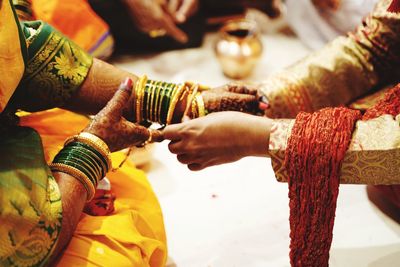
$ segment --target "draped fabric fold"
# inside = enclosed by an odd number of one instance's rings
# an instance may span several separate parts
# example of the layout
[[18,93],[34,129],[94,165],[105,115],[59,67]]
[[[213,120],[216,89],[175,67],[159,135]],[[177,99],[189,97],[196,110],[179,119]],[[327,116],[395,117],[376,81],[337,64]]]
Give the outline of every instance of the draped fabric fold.
[[0,21],[0,112],[2,112],[17,87],[24,72],[25,66],[25,58],[27,54],[25,40],[19,27],[19,24],[11,4],[10,0],[0,1],[0,14],[1,12]]
[[291,265],[301,267],[328,266],[330,249],[339,187],[340,166],[351,139],[352,133],[356,120],[362,118],[359,111],[343,108],[326,108],[312,114],[304,113],[298,114],[289,139],[285,157],[285,167],[288,171],[290,218],[290,235],[291,239],[290,250]]
[[114,49],[114,40],[110,32],[109,26],[93,11],[87,0],[70,0],[66,1],[62,0],[32,0],[32,5],[31,7],[36,19],[45,21],[54,27],[72,40],[83,49],[94,57],[102,59],[108,58],[112,53]]
[[[284,167],[288,171],[291,240],[290,253],[292,266],[328,266],[330,245],[332,241],[332,235],[339,184],[341,165],[351,141],[353,131],[356,121],[361,119],[361,112],[345,108],[326,108],[312,114],[306,113],[299,113],[292,129],[285,155]],[[365,113],[361,120],[368,120],[387,115],[394,117],[400,114],[400,84],[385,95],[383,99]],[[396,164],[393,168],[398,171],[400,165]]]

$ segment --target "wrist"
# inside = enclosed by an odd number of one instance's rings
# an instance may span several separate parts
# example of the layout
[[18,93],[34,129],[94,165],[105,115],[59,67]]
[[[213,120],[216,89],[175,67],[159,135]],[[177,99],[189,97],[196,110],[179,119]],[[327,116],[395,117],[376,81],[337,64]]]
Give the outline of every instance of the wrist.
[[268,118],[264,117],[259,117],[253,116],[253,122],[252,120],[253,125],[251,128],[252,133],[249,139],[250,143],[249,148],[247,152],[249,156],[267,157],[269,148],[270,131],[272,126],[272,120]]

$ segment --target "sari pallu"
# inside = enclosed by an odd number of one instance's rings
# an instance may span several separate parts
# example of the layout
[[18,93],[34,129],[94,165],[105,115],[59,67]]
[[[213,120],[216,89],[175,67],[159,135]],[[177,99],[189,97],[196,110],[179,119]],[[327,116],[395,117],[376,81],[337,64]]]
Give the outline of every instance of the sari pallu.
[[9,0],[2,0],[0,4],[0,26],[0,66],[1,70],[0,101],[1,122],[0,129],[0,145],[1,149],[0,160],[0,262],[1,266],[25,266],[42,265],[46,263],[57,240],[61,227],[62,210],[60,193],[57,184],[51,174],[44,160],[40,137],[35,131],[29,128],[18,127],[8,120],[6,115],[8,112],[5,108],[23,76],[25,67],[29,60],[26,45],[26,40],[15,13]]
[[[88,118],[58,109],[47,109],[62,106],[68,102],[84,81],[92,64],[92,58],[77,46],[45,23],[39,21],[22,23],[21,28],[9,0],[1,2],[0,30],[0,54],[13,51],[15,57],[1,57],[10,60],[0,65],[5,71],[0,73],[0,99],[3,104],[0,116],[0,247],[0,266],[42,266],[47,264],[50,257],[59,256],[59,266],[89,265],[164,266],[166,259],[166,241],[161,211],[157,200],[144,174],[128,163],[116,172],[108,175],[117,198],[114,212],[108,216],[91,216],[83,213],[80,221],[68,247],[62,255],[51,255],[61,230],[62,216],[62,203],[58,186],[47,165],[62,146],[66,138],[77,133],[88,124]],[[10,120],[14,115],[16,108],[36,113],[19,115],[21,121]],[[124,157],[121,153],[114,153],[113,160],[120,163]],[[17,40],[22,41],[19,48],[9,50],[15,46]],[[3,34],[6,30],[10,30],[7,34]]]

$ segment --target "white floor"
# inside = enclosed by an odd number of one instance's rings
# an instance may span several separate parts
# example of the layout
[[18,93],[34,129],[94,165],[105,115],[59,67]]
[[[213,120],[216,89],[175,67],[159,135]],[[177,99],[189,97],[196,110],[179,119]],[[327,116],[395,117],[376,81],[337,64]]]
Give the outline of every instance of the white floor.
[[[225,266],[273,267],[290,266],[288,255],[289,237],[287,185],[276,182],[269,159],[257,158],[246,158],[236,163],[210,168],[201,172],[191,172],[167,151],[167,143],[154,145],[152,165],[148,168],[148,176],[160,201],[164,213],[170,256],[168,266],[190,267]],[[343,185],[340,189],[330,261],[331,267],[356,267],[360,266],[379,267],[400,266],[400,226],[385,216],[368,201],[364,186]],[[208,35],[203,48],[176,51],[149,56],[119,58],[117,62],[119,66],[139,75],[146,74],[153,79],[176,81],[193,80],[212,86],[222,85],[228,81],[222,74],[213,52],[212,45],[216,36]],[[296,39],[280,35],[263,36],[265,52],[261,61],[250,80],[260,81],[272,73],[292,63],[308,53],[307,49]]]

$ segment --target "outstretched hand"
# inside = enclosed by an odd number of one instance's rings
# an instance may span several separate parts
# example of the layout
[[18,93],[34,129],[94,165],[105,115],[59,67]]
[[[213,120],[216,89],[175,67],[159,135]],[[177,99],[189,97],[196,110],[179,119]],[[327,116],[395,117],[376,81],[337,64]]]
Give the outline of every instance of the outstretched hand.
[[126,120],[122,115],[123,109],[129,100],[133,87],[131,79],[127,78],[120,86],[119,88],[115,93],[113,97],[101,111],[95,116],[91,122],[83,131],[93,134],[101,138],[109,147],[110,151],[114,152],[128,147],[141,145],[150,139],[158,142],[162,137],[161,132],[154,130],[150,130],[144,127]]
[[177,154],[178,161],[187,165],[190,170],[197,171],[212,166],[236,161],[246,156],[267,156],[270,130],[272,123],[271,119],[264,117],[260,117],[238,112],[218,112],[207,116],[168,126],[163,130],[164,138],[170,140],[169,149],[172,153]]

